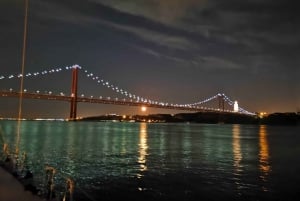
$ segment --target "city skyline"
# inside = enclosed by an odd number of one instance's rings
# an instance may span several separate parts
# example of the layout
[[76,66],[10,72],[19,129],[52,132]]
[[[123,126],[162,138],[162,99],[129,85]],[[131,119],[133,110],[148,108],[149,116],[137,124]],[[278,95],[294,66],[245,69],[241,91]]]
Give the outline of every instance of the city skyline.
[[[300,21],[293,1],[266,1],[262,2],[252,1],[242,2],[231,0],[225,2],[192,0],[186,1],[118,1],[94,0],[88,1],[78,0],[70,2],[66,1],[40,1],[30,0],[29,8],[27,50],[25,72],[33,72],[78,64],[116,85],[135,94],[159,101],[177,103],[193,103],[222,92],[238,101],[242,107],[252,112],[299,112],[299,85],[298,81],[300,60],[297,56],[300,52],[300,41],[298,23]],[[2,32],[0,51],[2,58],[0,62],[2,75],[16,74],[20,72],[23,26],[24,2],[17,0],[0,2]],[[54,103],[45,101],[28,100],[24,102],[24,114],[68,117],[69,105],[65,103]],[[71,75],[65,74],[44,82],[25,79],[24,86],[30,90],[61,90],[66,93],[70,92]],[[110,113],[127,114],[140,114],[139,108],[122,106],[94,105],[80,104],[78,109],[79,115],[83,116]],[[81,78],[79,92],[88,95],[115,97],[113,93],[95,86]],[[0,103],[1,110],[0,115],[17,114],[17,100],[1,98]],[[166,113],[173,112],[167,110],[149,109],[148,113]],[[12,83],[1,82],[1,88],[10,87]],[[14,89],[18,88],[18,84],[12,84]]]

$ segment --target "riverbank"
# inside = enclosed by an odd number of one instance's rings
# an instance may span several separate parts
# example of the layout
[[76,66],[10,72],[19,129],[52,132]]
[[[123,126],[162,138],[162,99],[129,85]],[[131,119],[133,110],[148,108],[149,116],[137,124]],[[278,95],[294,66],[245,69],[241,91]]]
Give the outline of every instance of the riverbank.
[[138,122],[161,123],[180,123],[184,122],[193,123],[206,123],[217,124],[221,123],[230,124],[246,124],[269,125],[300,125],[300,113],[274,113],[267,115],[263,116],[255,115],[248,115],[237,113],[232,113],[210,112],[198,112],[196,113],[180,113],[172,115],[170,114],[160,114],[138,115],[104,115],[96,116],[81,118],[80,121],[119,121]]

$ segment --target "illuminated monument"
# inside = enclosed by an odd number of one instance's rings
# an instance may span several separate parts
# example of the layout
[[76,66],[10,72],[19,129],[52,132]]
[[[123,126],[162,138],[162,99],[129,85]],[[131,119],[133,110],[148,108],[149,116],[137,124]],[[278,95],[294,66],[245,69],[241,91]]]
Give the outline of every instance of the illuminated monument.
[[239,111],[238,102],[236,100],[234,103],[234,112],[238,112]]

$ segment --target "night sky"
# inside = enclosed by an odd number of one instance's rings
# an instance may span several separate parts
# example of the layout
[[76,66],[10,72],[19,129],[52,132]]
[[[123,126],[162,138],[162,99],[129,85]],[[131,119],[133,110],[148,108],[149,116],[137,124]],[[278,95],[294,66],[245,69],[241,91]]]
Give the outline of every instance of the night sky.
[[[194,103],[219,93],[224,93],[233,99],[239,101],[240,106],[252,112],[296,112],[300,110],[300,87],[299,83],[300,71],[300,16],[296,0],[146,0],[30,0],[26,63],[25,72],[40,72],[44,70],[76,64],[117,86],[137,95],[160,101],[174,103]],[[21,56],[23,32],[24,0],[0,0],[0,58],[1,75],[17,74],[21,72]],[[65,71],[49,76],[25,79],[24,86],[29,91],[42,90],[50,90],[56,93],[70,93],[71,71]],[[68,117],[69,105],[65,102],[25,100],[23,105],[24,109],[24,116],[35,117]],[[139,108],[131,107],[104,105],[79,104],[78,109],[79,116],[85,116],[108,113],[129,114],[140,113]],[[123,97],[99,85],[86,77],[80,75],[79,86],[79,94],[99,96]],[[11,98],[0,98],[0,116],[16,116],[18,100]],[[18,78],[13,80],[0,80],[0,89],[19,88]],[[151,109],[147,113],[167,113],[175,111]]]

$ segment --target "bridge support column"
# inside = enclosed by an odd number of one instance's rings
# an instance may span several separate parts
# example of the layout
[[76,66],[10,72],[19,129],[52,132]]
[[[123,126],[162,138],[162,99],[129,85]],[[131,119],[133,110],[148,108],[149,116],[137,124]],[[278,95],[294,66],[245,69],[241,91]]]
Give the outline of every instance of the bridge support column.
[[78,79],[78,68],[77,66],[73,66],[72,73],[72,81],[71,90],[70,113],[69,119],[72,120],[76,120],[77,116],[77,95]]
[[220,94],[218,97],[219,106],[219,110],[222,111],[224,111],[224,98],[223,94]]

